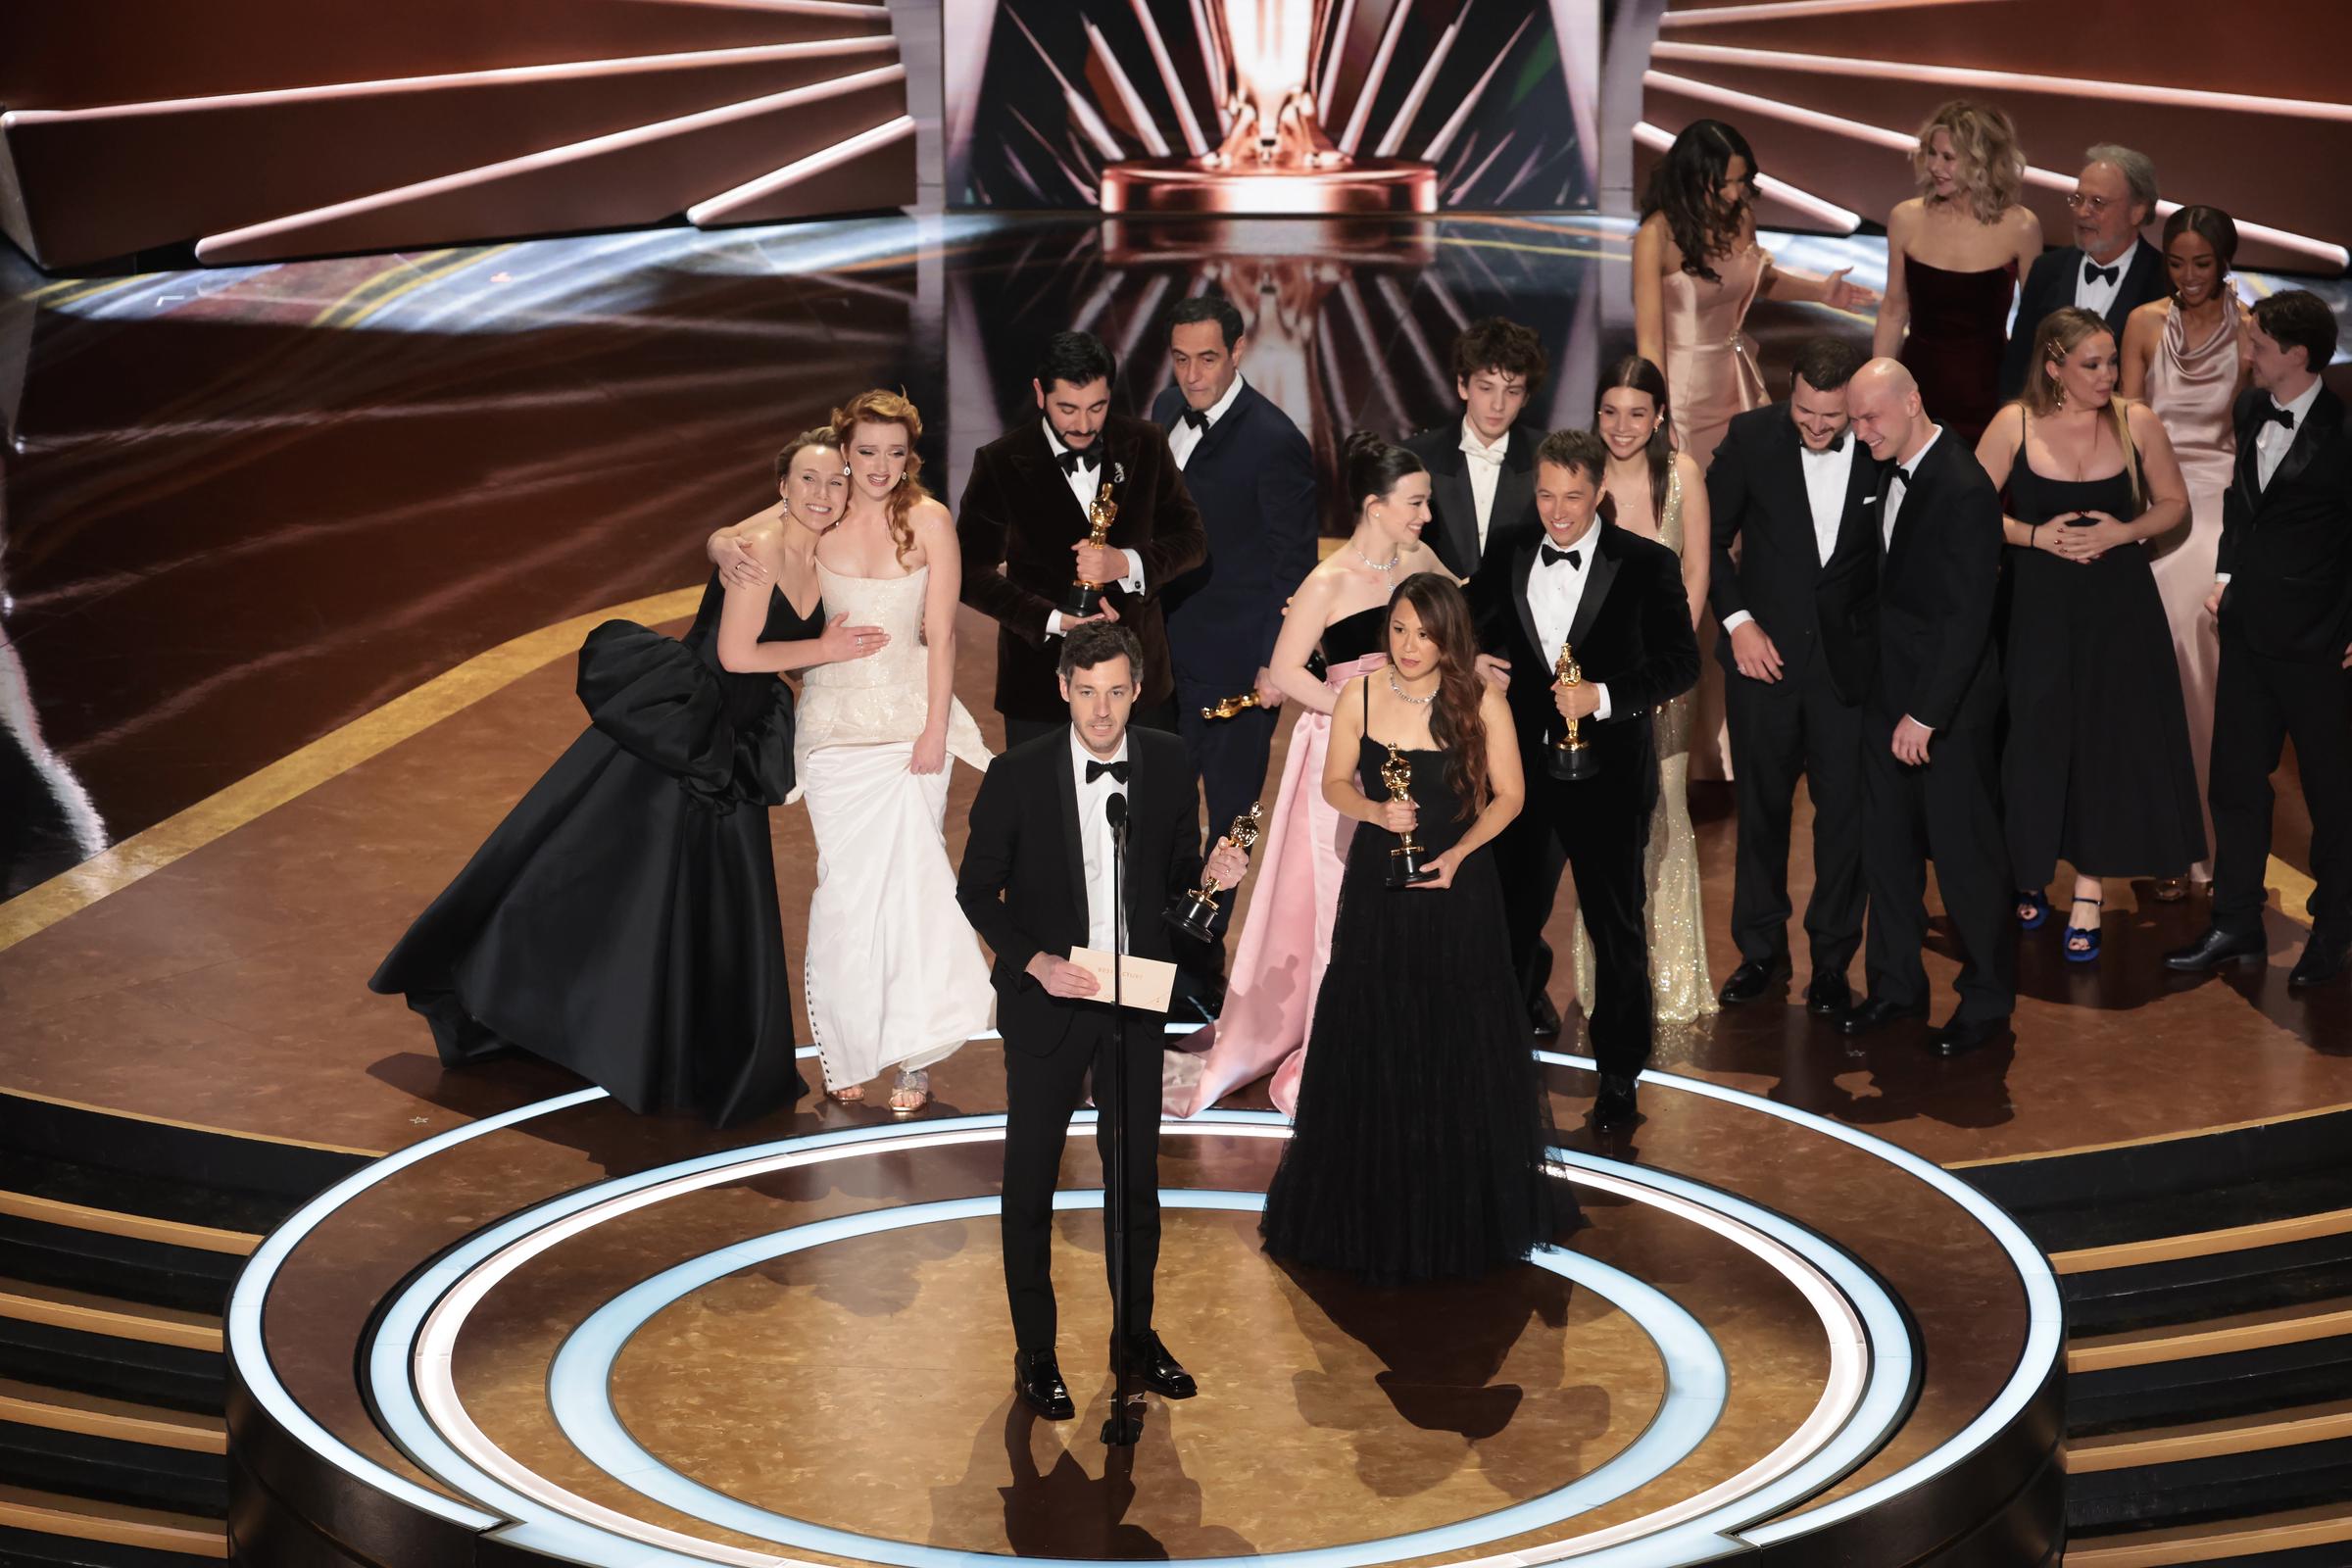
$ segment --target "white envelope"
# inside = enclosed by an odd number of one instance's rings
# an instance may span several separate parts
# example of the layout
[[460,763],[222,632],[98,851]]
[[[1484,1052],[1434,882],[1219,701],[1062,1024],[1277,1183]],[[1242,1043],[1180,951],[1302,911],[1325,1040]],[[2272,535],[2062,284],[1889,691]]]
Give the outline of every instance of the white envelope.
[[[1120,959],[1119,970],[1123,1005],[1132,1009],[1165,1013],[1169,1007],[1176,971],[1175,963],[1139,957],[1131,954]],[[1073,949],[1068,960],[1088,970],[1102,987],[1098,996],[1090,1000],[1107,1004],[1111,1001],[1113,956],[1108,951],[1084,948]]]

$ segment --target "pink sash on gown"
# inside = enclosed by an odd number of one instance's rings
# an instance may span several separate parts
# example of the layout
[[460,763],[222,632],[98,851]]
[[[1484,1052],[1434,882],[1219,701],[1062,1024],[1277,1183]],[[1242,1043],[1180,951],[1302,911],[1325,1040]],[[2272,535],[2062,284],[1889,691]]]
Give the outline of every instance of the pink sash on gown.
[[[1354,822],[1327,804],[1321,785],[1331,724],[1328,714],[1302,710],[1295,722],[1248,917],[1242,932],[1221,1016],[1187,1041],[1188,1059],[1172,1053],[1163,1082],[1163,1110],[1188,1117],[1209,1107],[1230,1091],[1273,1071],[1270,1097],[1284,1116],[1293,1115],[1318,990],[1329,960],[1338,898]],[[1386,666],[1386,654],[1372,654],[1329,667],[1325,683],[1335,694],[1353,676]]]

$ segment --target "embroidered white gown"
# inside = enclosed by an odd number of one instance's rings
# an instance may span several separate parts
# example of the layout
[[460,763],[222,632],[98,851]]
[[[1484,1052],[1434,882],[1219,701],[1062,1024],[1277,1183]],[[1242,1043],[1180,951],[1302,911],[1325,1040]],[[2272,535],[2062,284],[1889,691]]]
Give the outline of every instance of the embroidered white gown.
[[[866,1083],[887,1067],[921,1068],[940,1060],[990,1026],[994,996],[979,940],[957,906],[943,823],[952,764],[931,775],[915,774],[907,765],[928,712],[927,655],[921,633],[928,566],[903,577],[871,578],[838,574],[818,564],[825,612],[887,630],[890,644],[873,657],[809,667],[806,675],[795,739],[796,770],[817,845],[816,882],[809,908],[803,991],[827,1091]],[[948,756],[984,771],[992,758],[970,713],[956,700],[948,727]]]

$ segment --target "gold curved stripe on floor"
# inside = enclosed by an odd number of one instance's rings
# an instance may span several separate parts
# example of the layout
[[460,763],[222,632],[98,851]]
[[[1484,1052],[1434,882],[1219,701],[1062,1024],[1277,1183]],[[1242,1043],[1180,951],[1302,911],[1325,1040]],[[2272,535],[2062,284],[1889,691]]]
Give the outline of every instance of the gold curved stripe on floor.
[[703,590],[698,585],[601,610],[524,634],[473,658],[96,857],[0,905],[0,952],[163,868],[576,649],[587,632],[603,620],[618,617],[654,624],[691,615]]

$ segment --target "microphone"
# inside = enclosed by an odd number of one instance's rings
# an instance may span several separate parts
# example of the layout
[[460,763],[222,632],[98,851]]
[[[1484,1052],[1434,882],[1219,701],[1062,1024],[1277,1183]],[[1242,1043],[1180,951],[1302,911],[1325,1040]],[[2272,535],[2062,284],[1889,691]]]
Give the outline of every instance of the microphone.
[[1123,792],[1113,791],[1105,801],[1105,814],[1115,840],[1123,842],[1127,823],[1127,801]]

